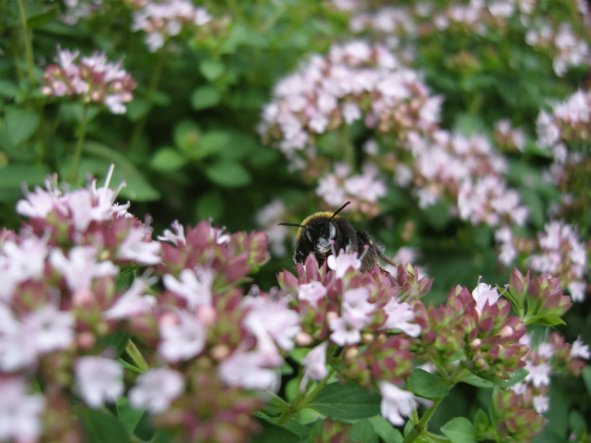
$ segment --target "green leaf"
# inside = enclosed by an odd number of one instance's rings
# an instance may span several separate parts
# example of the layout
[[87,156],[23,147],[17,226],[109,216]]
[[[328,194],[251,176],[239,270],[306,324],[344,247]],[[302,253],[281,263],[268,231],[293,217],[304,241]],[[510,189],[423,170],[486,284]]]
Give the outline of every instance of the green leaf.
[[145,413],[145,411],[135,409],[129,405],[129,403],[126,397],[121,397],[116,403],[117,412],[118,414],[119,420],[124,426],[128,432],[128,433],[132,434],[141,420]]
[[0,82],[0,96],[11,98],[17,97],[19,90],[17,86],[14,82],[13,82],[9,80],[5,79],[1,79]]
[[191,153],[192,158],[201,159],[217,154],[226,149],[234,149],[234,146],[230,146],[231,137],[225,132],[218,130],[212,130],[203,134],[197,145],[195,150]]
[[380,403],[381,399],[379,394],[368,391],[355,384],[350,383],[348,384],[332,383],[323,388],[308,406],[327,416],[341,420],[349,420],[367,418],[377,415],[380,410]]
[[584,434],[587,430],[586,421],[581,412],[575,410],[571,410],[569,416],[569,426],[571,430],[578,434]]
[[23,184],[30,186],[43,183],[45,179],[50,173],[46,166],[42,165],[37,165],[14,163],[6,166],[0,169],[0,189],[14,188],[15,189],[20,190]]
[[350,435],[352,442],[369,443],[378,443],[379,437],[371,423],[368,419],[364,419],[358,421],[353,424]]
[[586,365],[583,370],[582,375],[582,377],[588,393],[590,397],[591,395],[591,367],[590,365]]
[[219,189],[214,189],[209,191],[200,197],[197,201],[195,209],[196,218],[199,220],[206,220],[211,219],[215,221],[220,219],[224,210],[224,200]]
[[200,110],[210,108],[215,106],[220,103],[222,96],[221,92],[215,87],[210,85],[206,85],[198,88],[194,90],[191,96],[191,105],[194,110]]
[[399,430],[395,428],[385,419],[381,415],[377,415],[368,419],[374,428],[376,432],[384,443],[403,443],[403,437]]
[[97,156],[115,164],[115,169],[111,185],[115,187],[122,181],[126,181],[126,187],[122,190],[120,194],[122,198],[128,198],[135,201],[150,201],[157,200],[160,196],[159,192],[153,187],[139,171],[134,164],[130,161],[121,153],[107,146],[97,143],[89,142],[84,145],[84,151]]
[[525,379],[529,373],[525,368],[521,368],[516,371],[513,374],[508,380],[504,382],[498,383],[498,385],[504,388],[508,388],[511,387]]
[[449,384],[439,376],[435,374],[432,374],[422,369],[415,369],[411,375],[409,381],[409,386],[410,390],[419,396],[430,399],[435,399],[443,397],[449,392]]
[[84,431],[86,435],[85,441],[91,443],[102,443],[106,442],[113,443],[129,443],[129,436],[123,424],[115,417],[104,410],[84,408],[78,411],[78,415]]
[[255,435],[251,441],[259,443],[276,443],[274,442],[296,443],[300,440],[299,436],[284,427],[271,423],[263,419],[259,419],[258,421],[262,428],[261,432]]
[[173,136],[176,146],[189,155],[195,151],[200,141],[201,133],[199,126],[191,120],[183,120],[175,125]]
[[186,160],[176,149],[170,148],[160,148],[154,155],[151,160],[150,164],[153,169],[163,172],[172,172],[176,171],[180,169],[186,164]]
[[213,59],[206,59],[200,63],[199,68],[202,74],[210,81],[212,81],[220,77],[223,73],[225,68],[223,63],[221,61]]
[[497,385],[491,381],[482,378],[472,373],[468,373],[457,381],[461,382],[475,386],[481,388],[493,388]]
[[127,105],[127,115],[131,121],[135,122],[146,116],[152,107],[152,103],[148,100],[139,98],[135,98],[134,100]]
[[441,432],[454,443],[477,443],[476,431],[472,423],[466,417],[455,417],[441,427]]
[[474,425],[477,430],[477,431],[484,432],[489,428],[490,422],[489,418],[486,412],[482,409],[478,409],[474,417]]
[[5,113],[5,125],[8,136],[14,145],[18,145],[29,139],[38,128],[40,121],[40,116],[34,111],[13,107],[7,107]]
[[206,168],[205,173],[212,182],[220,186],[231,188],[248,185],[251,181],[251,177],[248,171],[243,166],[238,163],[225,161],[221,161],[214,163]]

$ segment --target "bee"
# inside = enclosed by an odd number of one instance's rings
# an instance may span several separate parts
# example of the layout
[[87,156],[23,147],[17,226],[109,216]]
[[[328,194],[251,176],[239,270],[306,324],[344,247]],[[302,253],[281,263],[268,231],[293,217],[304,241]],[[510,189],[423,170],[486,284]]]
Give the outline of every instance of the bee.
[[356,228],[348,221],[338,214],[352,202],[348,201],[334,212],[317,212],[304,219],[301,224],[283,222],[278,225],[298,227],[295,244],[294,261],[303,264],[310,253],[314,253],[319,265],[322,265],[328,256],[343,250],[357,253],[361,261],[361,272],[367,271],[382,260],[387,263],[395,266],[394,262],[385,255],[382,249],[367,232]]

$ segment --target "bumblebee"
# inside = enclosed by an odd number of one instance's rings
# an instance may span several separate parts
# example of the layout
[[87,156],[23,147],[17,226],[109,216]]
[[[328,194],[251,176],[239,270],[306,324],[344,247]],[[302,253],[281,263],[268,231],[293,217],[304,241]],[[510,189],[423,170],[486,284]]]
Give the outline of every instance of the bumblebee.
[[304,263],[309,253],[313,253],[321,266],[327,257],[342,250],[357,253],[361,260],[361,268],[362,272],[368,271],[381,260],[392,265],[396,265],[384,253],[382,249],[367,232],[356,228],[348,221],[338,214],[352,202],[348,201],[334,212],[317,212],[304,219],[301,224],[291,223],[278,223],[284,226],[294,226],[299,228],[296,234],[294,261],[298,263]]

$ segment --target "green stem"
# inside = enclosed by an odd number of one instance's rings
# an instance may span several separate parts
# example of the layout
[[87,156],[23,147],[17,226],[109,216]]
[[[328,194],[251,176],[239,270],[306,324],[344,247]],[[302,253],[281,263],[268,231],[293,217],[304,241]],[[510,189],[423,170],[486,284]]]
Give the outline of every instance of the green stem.
[[[164,66],[166,55],[165,49],[162,49],[158,54],[148,87],[147,96],[150,101],[155,93],[161,78]],[[146,112],[137,122],[133,130],[130,142],[130,148],[132,149],[136,147],[143,132],[149,112]]]
[[29,79],[30,84],[34,84],[34,68],[33,59],[32,40],[32,36],[28,28],[27,23],[27,18],[28,14],[26,5],[24,0],[18,0],[18,5],[21,25],[23,33],[24,48],[26,64],[27,68],[27,72]]
[[435,412],[443,400],[443,398],[439,398],[433,402],[433,403],[425,412],[418,423],[414,426],[409,434],[404,438],[403,443],[411,443],[415,441],[423,432],[427,430],[428,423]]
[[88,112],[87,105],[84,105],[83,108],[82,118],[80,124],[77,141],[74,153],[70,175],[70,183],[74,184],[78,181],[79,165],[82,151],[86,136],[87,125],[88,121]]
[[313,400],[318,393],[326,384],[330,379],[334,373],[334,370],[331,369],[325,378],[316,385],[312,391],[309,394],[308,391],[310,385],[308,384],[303,392],[300,392],[293,402],[288,405],[283,411],[281,415],[278,420],[277,424],[281,425],[286,423],[291,417],[293,415],[306,406],[309,403]]

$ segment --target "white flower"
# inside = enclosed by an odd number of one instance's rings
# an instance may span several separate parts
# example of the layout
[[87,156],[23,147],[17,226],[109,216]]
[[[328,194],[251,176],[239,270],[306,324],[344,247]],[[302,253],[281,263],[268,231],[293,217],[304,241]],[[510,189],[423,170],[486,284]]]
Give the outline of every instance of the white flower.
[[546,396],[542,395],[538,395],[533,397],[533,402],[534,408],[538,414],[544,414],[549,408],[549,398]]
[[57,179],[54,177],[45,181],[45,189],[38,187],[35,188],[33,192],[26,190],[25,193],[26,198],[17,202],[16,209],[17,213],[24,216],[34,218],[44,218],[55,208],[63,209],[63,205],[61,202],[61,191],[57,188],[56,183]]
[[53,249],[50,254],[50,264],[64,277],[71,291],[85,291],[90,289],[93,279],[99,277],[113,276],[117,274],[118,268],[109,261],[96,262],[96,249],[92,246],[76,246],[71,249],[66,257],[60,249]]
[[398,329],[410,336],[417,337],[421,331],[420,325],[411,322],[415,317],[413,309],[411,305],[405,302],[399,302],[393,298],[388,301],[388,302],[383,308],[383,309],[387,316],[386,321],[382,327],[384,329]]
[[157,238],[158,240],[163,241],[167,241],[177,246],[186,244],[186,239],[184,231],[184,227],[176,220],[171,224],[171,229],[165,229],[162,235]]
[[276,390],[279,386],[279,374],[274,370],[268,367],[267,357],[257,352],[242,352],[238,351],[233,354],[222,362],[219,367],[219,375],[222,381],[228,385],[234,387],[241,387],[247,389],[270,390]]
[[74,337],[74,331],[75,319],[71,312],[60,311],[54,306],[48,304],[33,312],[26,317],[24,321],[24,329],[29,336],[36,349],[41,353],[45,353],[67,348],[71,343]]
[[482,314],[483,309],[487,306],[491,306],[495,304],[499,300],[500,296],[496,289],[487,284],[483,283],[479,283],[476,288],[472,292],[472,296],[476,302],[476,309],[479,315]]
[[45,400],[42,395],[38,394],[27,395],[25,381],[20,378],[3,378],[0,382],[0,397],[2,400],[0,403],[0,441],[32,442],[37,441],[42,431],[42,424],[41,417],[45,404]]
[[360,342],[361,338],[360,331],[366,323],[366,319],[357,317],[347,312],[349,311],[344,311],[342,317],[339,317],[335,315],[329,317],[329,325],[331,332],[330,339],[335,343],[342,346],[349,344],[355,344]]
[[310,351],[303,360],[304,368],[305,368],[304,373],[300,387],[304,388],[308,379],[319,381],[325,378],[328,373],[328,369],[326,365],[326,354],[328,342],[323,342]]
[[327,260],[327,264],[329,268],[334,271],[337,278],[342,278],[350,269],[357,270],[361,268],[361,262],[356,254],[340,253],[338,256],[330,255]]
[[152,296],[144,294],[150,285],[150,281],[143,278],[136,278],[129,289],[120,297],[116,299],[116,300],[110,308],[104,312],[104,317],[109,320],[118,319],[126,319],[144,313],[149,312],[156,303],[156,299]]
[[211,305],[211,295],[212,286],[215,276],[214,271],[208,268],[203,268],[198,266],[193,269],[184,269],[180,272],[178,281],[174,276],[168,274],[164,276],[163,281],[166,288],[185,299],[189,308],[192,309],[198,306],[207,306]]
[[123,370],[119,363],[114,360],[108,358],[92,356],[86,356],[80,358],[76,361],[75,370],[77,385],[80,393],[85,402],[91,407],[96,408],[103,406],[107,402],[113,402],[121,396],[124,388],[123,381]]
[[396,426],[402,426],[405,422],[404,417],[409,417],[417,407],[417,401],[412,393],[401,389],[395,385],[387,382],[380,382],[379,385],[380,392],[382,396],[381,409],[382,416]]
[[550,383],[551,368],[549,364],[545,362],[543,362],[537,365],[534,364],[529,361],[526,361],[525,369],[529,372],[524,381],[531,383],[536,387],[544,386],[548,386]]
[[159,353],[168,361],[173,363],[182,360],[186,360],[196,356],[202,351],[205,345],[206,337],[206,328],[198,318],[184,311],[180,311],[175,315],[165,315],[161,317],[159,322],[161,342],[158,349]]
[[135,227],[130,229],[128,235],[119,247],[117,254],[119,258],[126,260],[131,260],[143,264],[150,265],[154,265],[161,262],[160,251],[160,243],[149,239],[149,231],[144,227]]
[[132,406],[138,409],[146,409],[154,414],[165,412],[172,402],[183,392],[185,384],[182,375],[178,372],[170,369],[162,368],[148,370],[139,376],[134,387],[129,393],[129,399]]
[[588,346],[582,340],[579,336],[572,345],[569,356],[572,358],[579,358],[587,360],[591,358],[591,354]]
[[301,301],[305,301],[309,303],[313,306],[317,306],[319,300],[325,297],[327,293],[327,288],[317,281],[312,281],[308,283],[301,284],[298,289],[298,299]]
[[343,302],[342,307],[344,311],[348,313],[350,316],[358,318],[366,323],[369,319],[369,315],[375,310],[375,305],[368,301],[370,294],[369,288],[364,287],[360,287],[356,288],[348,289],[343,293]]
[[36,280],[40,279],[43,275],[45,267],[45,260],[48,253],[46,241],[33,236],[25,238],[20,244],[12,241],[5,241],[1,247],[0,252],[0,297],[6,301],[10,300],[13,294],[15,288],[18,284],[30,279]]
[[23,326],[13,315],[9,307],[0,302],[0,369],[8,372],[20,369],[33,364],[37,356],[37,351],[31,336],[27,334]]
[[278,301],[262,297],[246,297],[242,303],[246,307],[250,308],[243,321],[245,328],[258,338],[259,342],[264,342],[268,338],[272,339],[281,349],[288,350],[293,349],[295,336],[300,332],[299,315],[287,307],[285,299]]

